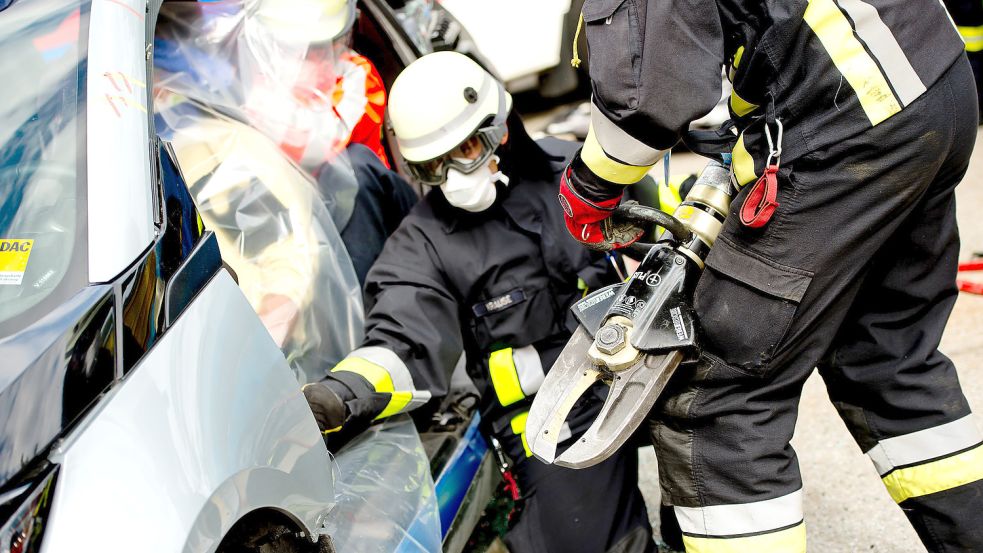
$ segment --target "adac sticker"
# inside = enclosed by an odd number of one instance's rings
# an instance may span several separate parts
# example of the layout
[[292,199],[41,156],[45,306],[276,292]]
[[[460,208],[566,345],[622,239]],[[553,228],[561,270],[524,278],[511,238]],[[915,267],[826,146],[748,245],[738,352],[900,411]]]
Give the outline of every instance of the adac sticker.
[[0,285],[21,285],[33,246],[34,240],[10,239],[0,239]]

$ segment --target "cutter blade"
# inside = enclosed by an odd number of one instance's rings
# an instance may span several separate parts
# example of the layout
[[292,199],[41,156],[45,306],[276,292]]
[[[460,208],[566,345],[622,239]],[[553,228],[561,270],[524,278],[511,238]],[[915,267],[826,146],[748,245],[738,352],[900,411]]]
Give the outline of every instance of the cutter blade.
[[577,469],[593,466],[605,460],[618,451],[648,416],[656,401],[683,358],[683,354],[679,350],[659,355],[645,354],[640,362],[626,370],[615,373],[608,396],[598,416],[585,433],[570,447],[559,456],[555,456],[555,445],[552,451],[552,462],[560,466]]
[[546,376],[530,408],[526,424],[526,435],[529,448],[536,457],[547,463],[554,463],[561,429],[576,401],[596,382],[602,378],[603,373],[592,365],[586,353],[594,340],[582,325],[576,331],[561,352],[556,362]]

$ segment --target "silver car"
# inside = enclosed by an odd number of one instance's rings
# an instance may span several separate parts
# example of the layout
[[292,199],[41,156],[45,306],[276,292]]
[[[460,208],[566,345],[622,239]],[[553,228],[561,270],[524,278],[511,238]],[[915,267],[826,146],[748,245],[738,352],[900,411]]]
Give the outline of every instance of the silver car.
[[[291,370],[222,261],[215,236],[204,227],[171,152],[155,137],[148,85],[157,0],[0,0],[0,74],[5,80],[0,125],[0,552],[206,552],[275,545],[278,551],[400,551],[461,550],[496,475],[474,418],[465,417],[428,435],[426,449],[411,422],[403,420],[376,427],[332,460]],[[399,28],[398,19],[379,2],[365,4],[382,29]],[[401,34],[404,53],[415,51]]]

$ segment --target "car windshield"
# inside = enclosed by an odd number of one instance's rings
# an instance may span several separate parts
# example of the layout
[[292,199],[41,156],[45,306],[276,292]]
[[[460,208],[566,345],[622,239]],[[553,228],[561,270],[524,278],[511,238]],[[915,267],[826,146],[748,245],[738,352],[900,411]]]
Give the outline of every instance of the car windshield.
[[49,302],[77,291],[86,282],[84,272],[70,268],[80,266],[85,253],[77,237],[84,228],[84,108],[86,3],[75,0],[17,0],[0,14],[0,73],[3,77],[3,100],[0,104],[0,337],[29,321],[32,307],[46,308]]

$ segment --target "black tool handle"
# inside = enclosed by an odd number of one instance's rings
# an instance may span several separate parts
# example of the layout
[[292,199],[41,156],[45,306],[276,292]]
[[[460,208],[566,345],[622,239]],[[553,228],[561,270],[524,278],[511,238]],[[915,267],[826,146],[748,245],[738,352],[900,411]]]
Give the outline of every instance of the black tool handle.
[[[626,221],[644,228],[659,226],[663,227],[671,233],[675,242],[688,242],[692,237],[692,232],[680,221],[673,216],[653,207],[643,205],[636,202],[626,202],[616,208],[612,216],[615,220]],[[644,255],[654,244],[637,242],[628,247],[633,251]]]

